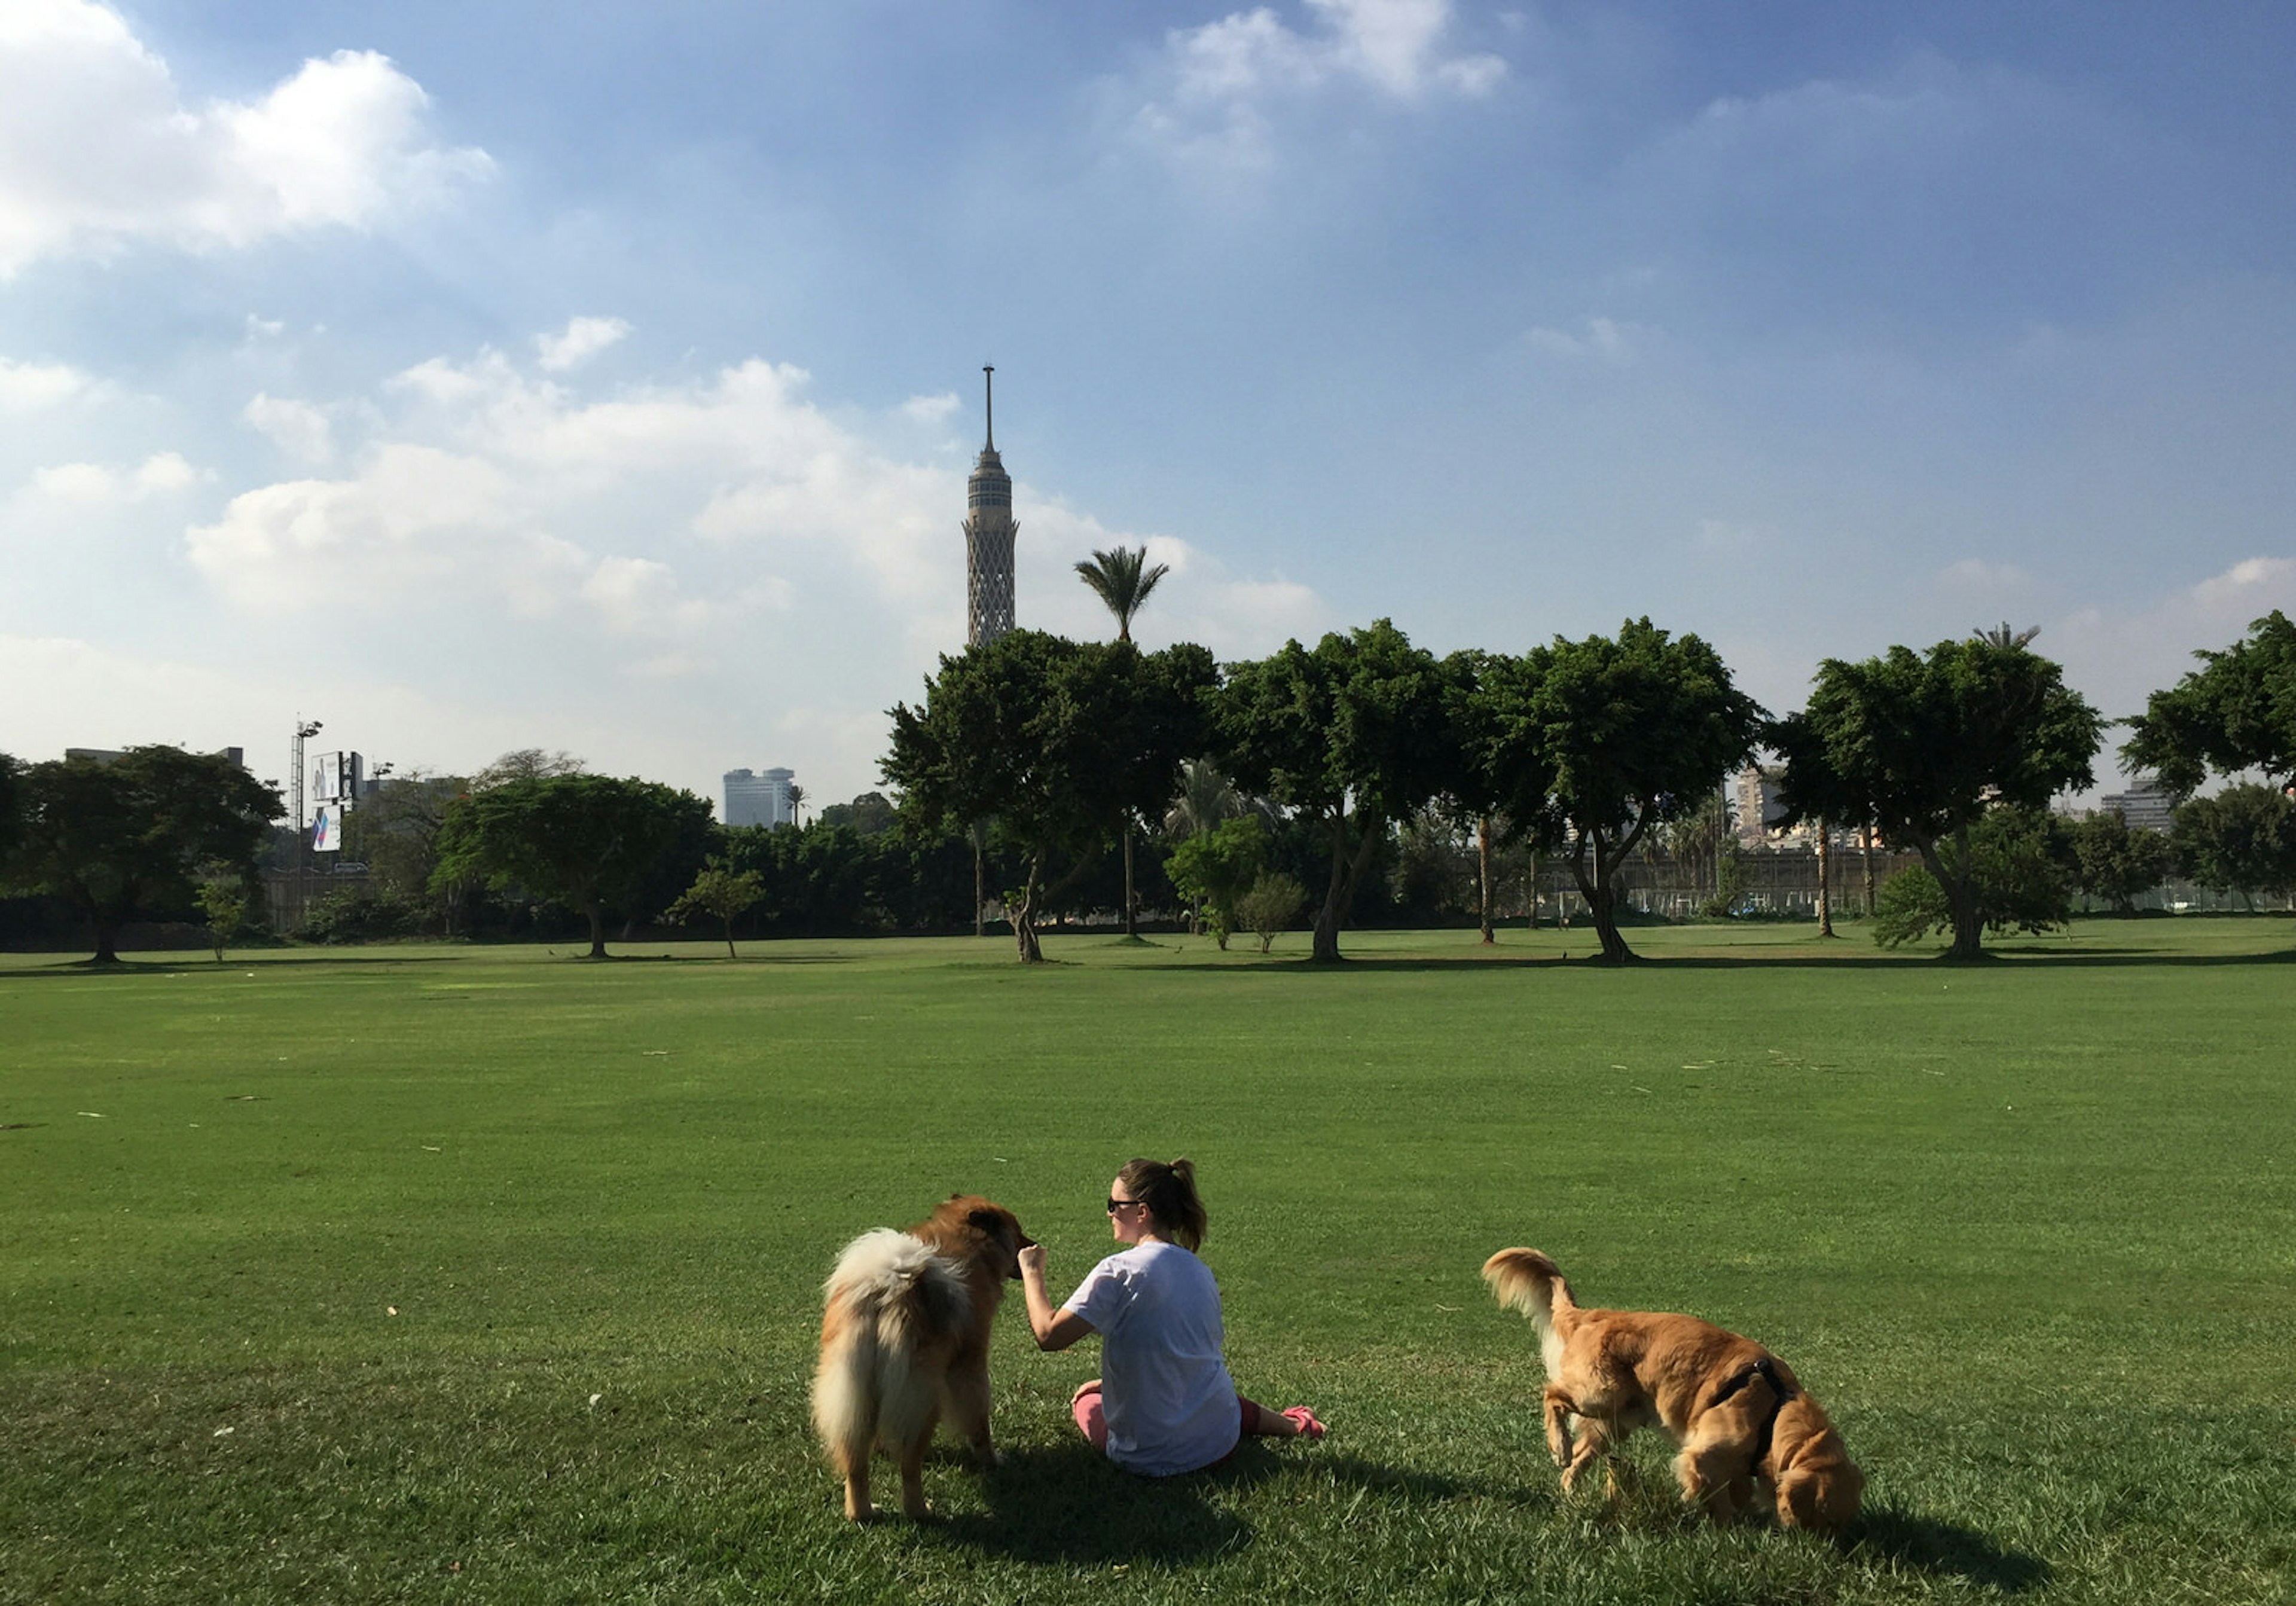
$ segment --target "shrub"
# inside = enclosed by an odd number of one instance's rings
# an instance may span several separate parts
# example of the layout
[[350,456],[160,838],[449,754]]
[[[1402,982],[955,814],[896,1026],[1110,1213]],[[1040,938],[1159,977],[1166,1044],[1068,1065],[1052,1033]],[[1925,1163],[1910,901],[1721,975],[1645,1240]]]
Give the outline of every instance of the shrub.
[[1263,955],[1270,951],[1275,935],[1292,927],[1307,902],[1307,894],[1301,884],[1291,876],[1277,873],[1263,873],[1237,903],[1236,914],[1242,924],[1259,937]]

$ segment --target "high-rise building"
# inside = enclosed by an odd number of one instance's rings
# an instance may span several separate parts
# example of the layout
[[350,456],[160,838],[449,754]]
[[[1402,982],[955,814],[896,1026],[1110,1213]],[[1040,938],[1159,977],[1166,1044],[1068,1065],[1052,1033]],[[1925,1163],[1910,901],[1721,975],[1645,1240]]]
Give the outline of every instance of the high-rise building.
[[745,767],[724,774],[724,820],[726,826],[779,826],[795,823],[795,812],[791,793],[793,772],[786,768],[770,768],[757,774]]
[[1780,772],[1749,764],[1734,779],[1735,828],[1742,846],[1757,849],[1771,840],[1771,833],[1780,827],[1784,813]]
[[988,437],[968,481],[967,514],[963,525],[968,545],[968,646],[985,645],[1014,628],[1014,543],[1018,527],[1012,514],[1012,486],[993,441],[993,365],[984,365]]
[[2130,829],[2145,828],[2166,835],[2173,831],[2175,799],[2151,775],[2132,775],[2132,784],[2128,791],[2103,795],[2098,801],[2102,809],[2119,813]]

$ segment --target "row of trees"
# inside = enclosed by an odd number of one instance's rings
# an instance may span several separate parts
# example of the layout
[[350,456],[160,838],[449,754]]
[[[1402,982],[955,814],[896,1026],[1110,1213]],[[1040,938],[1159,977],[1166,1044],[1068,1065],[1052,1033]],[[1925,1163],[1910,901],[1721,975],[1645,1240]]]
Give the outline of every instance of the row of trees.
[[[1367,875],[1435,821],[1475,837],[1488,929],[1494,856],[1513,843],[1566,864],[1610,960],[1633,957],[1619,930],[1620,871],[1651,841],[1690,859],[1719,842],[1718,783],[1760,748],[1779,752],[1792,817],[1875,832],[1887,847],[1919,854],[1957,955],[1975,955],[1984,930],[2023,918],[2003,909],[2003,846],[2059,791],[2087,784],[2106,723],[2023,638],[2005,631],[1820,667],[1807,709],[1775,720],[1741,692],[1708,643],[1631,619],[1614,635],[1555,641],[1518,655],[1465,651],[1438,660],[1386,620],[1225,668],[1193,643],[1145,653],[1128,639],[1129,609],[1114,642],[1095,644],[1022,630],[943,660],[918,707],[897,706],[883,773],[898,797],[824,809],[816,832],[726,832],[696,795],[642,780],[588,774],[565,755],[513,753],[481,776],[401,780],[351,815],[351,846],[403,899],[425,899],[450,931],[486,897],[578,910],[600,955],[611,924],[665,911],[715,920],[740,893],[875,906],[890,923],[921,924],[1000,894],[1022,960],[1041,958],[1037,927],[1121,845],[1127,922],[1140,905],[1130,846],[1150,824],[1176,823],[1170,888],[1232,929],[1255,890],[1260,913],[1314,886],[1314,955],[1332,960]],[[75,758],[23,767],[0,755],[0,864],[7,887],[64,898],[93,930],[101,960],[128,918],[243,898],[281,799],[229,759],[144,747],[110,762]],[[2232,845],[2194,871],[2223,884],[2226,853],[2253,865],[2296,840],[2283,793],[2296,767],[2296,627],[2276,611],[2149,703],[2121,750],[2122,760],[2188,792],[2216,773],[2262,772],[2269,786],[2185,803],[2179,834]],[[1097,554],[1097,567],[1133,608],[1154,579],[1130,554]],[[1225,832],[1221,821],[1249,812],[1259,824]]]
[[256,895],[256,863],[273,822],[284,811],[278,788],[256,779],[231,757],[190,753],[171,746],[144,746],[110,758],[74,757],[23,766],[0,753],[0,889],[58,897],[92,931],[96,962],[113,963],[120,928],[132,920],[164,914],[233,926]]
[[[993,822],[1026,848],[1027,877],[1007,901],[1021,959],[1042,957],[1032,922],[1042,887],[1080,869],[1172,795],[1184,760],[1201,757],[1327,845],[1312,953],[1332,960],[1364,873],[1398,823],[1431,808],[1473,823],[1481,844],[1517,840],[1567,863],[1608,960],[1634,957],[1619,928],[1620,871],[1655,831],[1698,836],[1723,778],[1765,747],[1782,756],[1788,819],[1874,832],[1887,848],[1919,854],[1956,957],[1973,957],[2002,911],[1987,904],[1984,839],[2040,812],[2056,793],[2089,785],[2107,722],[2021,634],[2004,630],[1819,668],[1807,708],[1775,720],[1736,688],[1718,655],[1696,635],[1673,636],[1645,619],[1628,620],[1616,635],[1556,641],[1518,655],[1465,651],[1438,660],[1387,621],[1220,668],[1193,644],[1144,654],[1127,639],[1093,644],[1023,630],[943,660],[918,707],[897,706],[884,772],[914,829],[978,832]],[[2284,789],[2296,766],[2296,633],[2277,611],[2150,703],[2121,751],[2124,761],[2188,792],[2210,774],[2256,769]],[[1189,873],[1203,896],[1234,896],[1239,875],[1208,846]]]

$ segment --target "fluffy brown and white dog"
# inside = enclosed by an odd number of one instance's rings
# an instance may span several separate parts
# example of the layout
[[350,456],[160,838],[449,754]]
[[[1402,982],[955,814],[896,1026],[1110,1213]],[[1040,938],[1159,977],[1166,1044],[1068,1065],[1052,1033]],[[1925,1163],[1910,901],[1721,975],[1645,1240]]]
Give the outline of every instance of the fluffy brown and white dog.
[[873,1450],[881,1444],[899,1464],[904,1513],[915,1520],[929,1514],[920,1479],[923,1456],[944,1410],[984,1465],[993,1461],[988,1359],[993,1320],[1007,1282],[1018,1278],[1018,1252],[1032,1243],[1012,1212],[977,1195],[952,1195],[929,1219],[904,1232],[884,1227],[862,1234],[845,1249],[826,1284],[819,1362],[813,1391],[813,1418],[829,1458],[845,1479],[845,1515],[857,1521],[873,1518],[869,1468]]
[[1481,1272],[1501,1304],[1525,1313],[1538,1332],[1547,1382],[1543,1395],[1546,1434],[1566,1489],[1636,1428],[1656,1424],[1680,1446],[1675,1465],[1685,1502],[1722,1521],[1751,1508],[1759,1486],[1784,1527],[1836,1533],[1855,1520],[1865,1480],[1825,1414],[1786,1365],[1760,1345],[1689,1315],[1579,1308],[1554,1260],[1537,1250],[1510,1247],[1490,1256]]

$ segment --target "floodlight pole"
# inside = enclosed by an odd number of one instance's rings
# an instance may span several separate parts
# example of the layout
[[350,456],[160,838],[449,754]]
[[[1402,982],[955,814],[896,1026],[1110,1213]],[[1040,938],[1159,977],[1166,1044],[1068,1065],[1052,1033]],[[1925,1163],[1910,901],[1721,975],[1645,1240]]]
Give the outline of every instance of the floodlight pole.
[[322,721],[305,721],[299,714],[296,716],[292,748],[296,851],[294,857],[296,921],[299,926],[308,900],[308,840],[305,830],[305,742],[323,728]]

